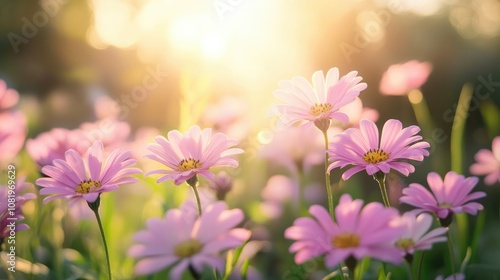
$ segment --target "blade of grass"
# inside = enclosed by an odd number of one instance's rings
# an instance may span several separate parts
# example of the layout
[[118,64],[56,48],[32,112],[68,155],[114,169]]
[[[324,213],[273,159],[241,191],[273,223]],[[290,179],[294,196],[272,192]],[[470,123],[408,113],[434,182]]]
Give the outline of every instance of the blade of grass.
[[472,97],[473,92],[473,88],[471,84],[465,84],[462,89],[457,106],[453,122],[451,136],[451,145],[450,143],[451,151],[451,170],[461,174],[462,172],[464,141],[464,133],[466,121],[469,109],[470,101]]
[[480,212],[478,216],[477,215],[476,225],[475,225],[471,243],[471,253],[470,262],[473,263],[475,262],[477,258],[478,246],[479,238],[483,231],[484,225],[485,224],[486,210]]

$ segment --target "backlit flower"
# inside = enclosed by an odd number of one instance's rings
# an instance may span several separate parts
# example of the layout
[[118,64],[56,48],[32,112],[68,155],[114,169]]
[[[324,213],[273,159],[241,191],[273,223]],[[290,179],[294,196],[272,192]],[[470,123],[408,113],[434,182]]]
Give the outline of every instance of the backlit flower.
[[379,119],[379,112],[375,109],[364,107],[361,98],[356,98],[353,102],[341,108],[339,112],[342,112],[349,116],[349,121],[346,127],[359,127],[360,120],[365,119],[375,122]]
[[225,198],[227,193],[231,190],[233,186],[233,182],[230,176],[227,172],[223,171],[221,171],[211,180],[209,180],[208,184],[210,188],[214,191],[218,200],[224,200]]
[[396,242],[396,246],[400,249],[403,256],[407,254],[413,255],[415,251],[426,250],[430,250],[433,243],[442,242],[446,241],[447,237],[442,235],[447,233],[447,229],[442,227],[437,228],[427,233],[432,224],[433,219],[431,215],[424,213],[417,216],[414,212],[406,212],[397,221],[404,225],[404,232]]
[[296,175],[302,170],[307,171],[313,166],[324,162],[325,145],[324,143],[323,136],[319,130],[312,128],[303,129],[295,126],[282,131],[278,131],[272,134],[272,138],[269,143],[265,144],[258,154],[263,158],[267,159],[271,162],[285,167]]
[[150,171],[145,174],[147,176],[154,174],[158,174],[162,175],[157,181],[158,183],[168,180],[174,180],[175,185],[178,185],[198,174],[212,180],[215,175],[208,169],[217,166],[223,166],[238,167],[238,161],[234,156],[244,152],[240,148],[231,148],[236,145],[237,141],[230,139],[225,135],[221,133],[212,134],[212,129],[208,128],[202,130],[197,126],[192,126],[187,133],[183,134],[176,130],[168,132],[168,139],[162,136],[156,136],[155,143],[147,145],[147,149],[152,153],[145,156],[160,163],[171,169],[158,169]]
[[7,111],[0,113],[0,164],[5,164],[13,160],[17,155],[23,146],[27,133],[26,119],[22,112],[13,110],[15,111]]
[[70,149],[74,149],[80,154],[84,154],[86,150],[80,148],[79,143],[83,137],[83,135],[80,130],[70,130],[62,128],[55,128],[47,132],[42,133],[34,139],[27,140],[26,145],[26,149],[33,160],[35,160],[40,167],[51,164],[54,159],[65,159],[65,152]]
[[84,138],[80,140],[79,145],[80,149],[87,150],[94,142],[98,140],[102,141],[106,151],[109,151],[124,145],[130,134],[130,125],[126,122],[115,120],[109,119],[99,120],[95,122],[88,122],[81,124],[79,128],[82,132]]
[[349,194],[344,194],[340,199],[339,203],[335,210],[335,222],[326,209],[318,205],[311,206],[309,212],[314,218],[303,217],[295,220],[294,225],[285,231],[285,237],[296,241],[290,246],[289,251],[295,254],[295,263],[300,264],[318,256],[325,255],[325,263],[327,267],[331,268],[350,257],[360,260],[367,256],[384,261],[399,264],[402,260],[401,253],[394,244],[403,231],[403,227],[392,222],[399,215],[395,208],[387,208],[376,202],[369,203],[362,209],[363,201],[358,199],[353,201]]
[[0,79],[0,111],[3,110],[8,109],[14,106],[18,103],[19,99],[19,94],[16,90],[8,88],[6,82]]
[[270,177],[261,192],[261,196],[263,200],[260,206],[264,215],[270,218],[275,219],[281,217],[281,216],[288,205],[293,209],[297,210],[300,199],[298,198],[302,195],[305,202],[309,205],[313,203],[318,203],[325,199],[324,192],[324,186],[318,183],[310,183],[305,186],[301,194],[300,186],[298,181],[283,175],[275,175]]
[[354,101],[361,91],[367,88],[366,83],[359,83],[363,79],[358,76],[356,71],[351,71],[346,75],[339,78],[339,72],[338,68],[330,68],[325,78],[322,71],[316,71],[312,76],[312,85],[303,77],[296,77],[291,80],[284,80],[279,83],[281,89],[275,91],[274,95],[278,98],[285,102],[285,104],[276,104],[270,110],[270,114],[279,116],[278,127],[286,128],[295,123],[306,121],[305,125],[309,126],[316,121],[336,119],[346,124],[349,120],[347,115],[338,110],[344,106]]
[[432,65],[427,62],[419,62],[414,60],[401,64],[391,65],[383,75],[380,84],[380,92],[387,95],[404,95],[410,92],[411,90],[420,88],[426,81],[432,69]]
[[130,158],[131,152],[118,149],[114,150],[110,155],[104,158],[104,148],[101,141],[96,141],[89,150],[87,156],[83,157],[80,153],[72,149],[65,152],[65,159],[55,159],[51,165],[47,165],[42,168],[41,172],[49,177],[37,179],[35,183],[42,187],[40,195],[50,195],[44,199],[44,204],[56,198],[65,198],[73,200],[78,199],[84,199],[88,202],[95,202],[101,193],[116,190],[120,184],[134,183],[138,180],[130,175],[142,173],[139,169],[130,167],[135,163],[135,160]]
[[[21,194],[21,191],[28,185],[22,176],[12,186],[16,188],[10,188],[6,185],[0,185],[0,246],[3,240],[11,235],[11,231],[20,231],[29,229],[29,225],[20,223],[24,218],[21,207],[26,201],[36,198],[35,194],[31,193]],[[14,222],[15,226],[11,226]]]
[[429,143],[422,141],[421,135],[416,135],[421,129],[417,126],[413,125],[403,129],[402,124],[399,120],[390,119],[384,125],[382,131],[382,135],[379,142],[379,132],[377,127],[374,122],[365,119],[360,122],[360,128],[349,128],[343,133],[335,136],[329,146],[329,152],[331,164],[328,169],[329,171],[335,168],[343,168],[350,165],[353,166],[342,174],[342,178],[346,180],[356,173],[366,169],[367,175],[372,175],[380,171],[386,174],[393,169],[406,176],[415,171],[414,166],[404,160],[411,160],[422,161],[424,157],[429,155],[429,152],[425,149],[429,147]]
[[470,172],[474,175],[486,175],[484,182],[488,185],[492,185],[500,181],[500,135],[494,138],[492,145],[492,150],[482,149],[476,153],[475,158],[477,162],[470,166]]
[[245,100],[231,96],[222,97],[217,103],[208,104],[203,114],[200,119],[200,125],[213,128],[215,132],[220,132],[225,134],[232,138],[240,140],[244,139],[247,136],[250,129],[249,110],[248,105]]
[[138,275],[151,274],[166,268],[173,266],[170,272],[170,279],[181,279],[185,271],[190,267],[200,274],[205,267],[213,268],[223,274],[225,261],[219,254],[223,251],[241,246],[250,236],[250,231],[242,228],[234,228],[244,219],[243,212],[239,209],[227,210],[227,206],[224,202],[220,201],[208,206],[200,217],[194,220],[184,218],[181,209],[172,209],[167,211],[164,218],[153,218],[146,221],[147,229],[136,233],[134,237],[135,244],[128,251],[129,256],[139,259],[134,271]]
[[428,174],[427,179],[431,192],[418,183],[411,183],[408,188],[403,189],[403,195],[399,201],[419,208],[415,212],[428,212],[435,213],[441,219],[450,219],[452,214],[465,212],[472,215],[476,215],[478,211],[483,209],[482,205],[476,202],[471,201],[477,199],[487,196],[484,192],[471,192],[478,182],[478,177],[470,177],[466,178],[450,170],[445,176],[444,181],[437,173],[433,172]]

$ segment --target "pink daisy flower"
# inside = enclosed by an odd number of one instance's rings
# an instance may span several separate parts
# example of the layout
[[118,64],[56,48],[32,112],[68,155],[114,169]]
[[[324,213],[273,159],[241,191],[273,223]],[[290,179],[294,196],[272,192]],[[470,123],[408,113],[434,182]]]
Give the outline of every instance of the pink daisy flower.
[[87,150],[95,141],[100,140],[103,144],[106,150],[112,150],[119,147],[123,146],[127,140],[130,134],[130,125],[126,122],[116,120],[108,119],[100,120],[94,122],[87,122],[80,125],[79,129],[81,130],[83,137],[80,141],[79,145],[79,149]]
[[442,236],[448,232],[446,228],[441,227],[434,229],[426,234],[432,224],[433,219],[431,215],[424,213],[417,216],[414,212],[406,212],[396,221],[404,225],[404,232],[396,242],[396,246],[401,249],[402,256],[409,255],[413,255],[415,251],[422,250],[431,250],[433,242],[434,243],[447,241],[447,236]]
[[[472,215],[476,215],[478,211],[483,209],[482,205],[476,202],[470,201],[487,196],[484,192],[471,192],[478,182],[478,177],[470,177],[466,178],[450,170],[445,176],[444,181],[437,173],[433,172],[429,173],[427,177],[427,181],[432,192],[429,191],[421,185],[417,183],[410,184],[408,188],[403,189],[403,195],[400,199],[400,202],[408,204],[417,207],[416,213],[427,211],[436,214],[442,221],[447,219],[451,222],[452,213],[460,213],[465,212]],[[443,225],[448,227],[449,223]]]
[[55,128],[47,132],[42,133],[34,139],[27,140],[26,145],[27,152],[33,160],[35,160],[40,167],[51,164],[56,159],[65,159],[65,152],[70,149],[75,149],[79,154],[83,154],[87,151],[80,148],[79,144],[83,136],[80,130],[70,130],[62,128]]
[[108,157],[104,158],[104,148],[101,141],[96,141],[89,150],[87,155],[84,159],[81,154],[72,149],[65,152],[65,159],[55,159],[51,165],[47,165],[42,168],[41,172],[49,177],[37,179],[35,183],[43,188],[39,191],[41,195],[51,195],[44,199],[44,204],[57,198],[65,198],[73,200],[80,199],[84,199],[90,203],[95,202],[101,193],[116,190],[120,184],[133,183],[138,180],[130,175],[142,173],[139,169],[130,167],[135,163],[135,160],[130,158],[131,154],[130,152],[119,149],[114,150]]
[[376,202],[369,203],[362,209],[363,201],[358,199],[354,201],[348,193],[341,196],[338,206],[335,209],[335,223],[326,209],[318,205],[311,206],[309,212],[314,218],[299,218],[295,220],[294,225],[285,231],[285,237],[296,241],[290,246],[289,251],[295,254],[295,263],[300,264],[318,256],[325,255],[325,265],[330,268],[351,257],[359,260],[367,256],[388,262],[398,264],[403,260],[399,249],[394,245],[405,229],[391,221],[399,216],[395,208],[387,208]]
[[484,182],[488,185],[492,185],[500,181],[500,136],[498,136],[493,139],[492,146],[492,150],[482,149],[476,153],[475,158],[477,162],[470,166],[470,172],[474,175],[486,175]]
[[223,133],[234,139],[242,140],[247,136],[250,130],[251,126],[250,127],[251,122],[249,118],[249,111],[248,104],[243,99],[232,96],[225,96],[216,103],[208,104],[200,119],[199,123],[206,127],[212,127],[214,131]]
[[432,69],[432,65],[426,61],[421,63],[415,60],[414,60],[401,64],[391,65],[383,75],[380,84],[380,92],[387,95],[404,95],[410,92],[411,90],[420,88],[426,81]]
[[16,90],[8,88],[6,82],[0,79],[0,110],[3,110],[8,109],[14,106],[18,103],[19,99],[19,94]]
[[[288,209],[296,210],[299,205],[299,200],[301,193],[299,182],[296,180],[283,175],[275,175],[270,177],[261,192],[261,196],[263,200],[260,207],[264,215],[272,219],[280,218],[284,212]],[[325,198],[324,193],[324,186],[318,183],[313,182],[306,185],[302,193],[304,201],[309,205],[322,202]]]
[[21,208],[24,203],[29,200],[36,198],[36,195],[32,193],[28,193],[20,195],[21,191],[30,184],[24,182],[24,177],[18,179],[15,183],[16,188],[14,192],[8,186],[4,185],[0,185],[0,246],[4,239],[9,237],[12,228],[8,226],[15,222],[15,231],[20,231],[24,230],[29,229],[29,225],[19,223],[24,219]]
[[27,128],[26,119],[22,112],[14,110],[12,111],[7,111],[0,113],[0,163],[4,164],[10,162],[17,156],[19,152],[22,148],[27,134]]
[[157,181],[157,183],[172,179],[177,186],[198,174],[212,180],[216,176],[208,169],[217,166],[223,166],[238,167],[238,160],[233,156],[243,153],[243,150],[238,148],[230,148],[237,144],[237,141],[230,139],[225,135],[221,133],[212,134],[212,129],[208,128],[201,130],[199,126],[192,126],[187,133],[183,134],[176,130],[168,132],[168,139],[162,136],[155,137],[155,143],[147,145],[147,149],[152,153],[146,155],[146,157],[161,163],[171,169],[169,170],[159,169],[150,171],[145,174],[147,176],[154,174],[158,174],[162,175]]
[[379,132],[377,127],[374,122],[365,119],[360,121],[360,128],[349,128],[343,133],[335,136],[329,146],[330,161],[332,162],[328,168],[328,172],[335,168],[343,168],[349,165],[354,166],[343,173],[342,178],[347,181],[352,175],[365,169],[369,176],[379,172],[387,174],[393,169],[406,176],[415,171],[414,166],[403,160],[411,160],[422,161],[424,157],[429,155],[429,152],[425,149],[431,146],[426,142],[422,141],[422,137],[416,134],[420,131],[419,127],[414,125],[403,129],[402,124],[399,120],[391,119],[386,122],[382,130],[382,135],[379,142]]
[[316,71],[312,76],[312,85],[303,77],[296,77],[291,80],[284,80],[279,83],[281,89],[274,92],[275,96],[285,102],[285,104],[276,104],[270,110],[270,114],[279,116],[278,127],[286,128],[295,123],[306,121],[306,127],[317,121],[336,119],[346,124],[349,120],[347,114],[338,111],[344,106],[354,101],[361,91],[367,88],[366,83],[359,83],[363,79],[358,76],[356,71],[352,71],[339,79],[339,68],[330,68],[325,78],[322,71]]
[[219,254],[223,251],[241,246],[250,236],[250,231],[242,228],[235,228],[244,219],[243,212],[239,209],[227,210],[227,205],[220,200],[208,206],[201,217],[194,220],[184,218],[181,209],[172,209],[167,211],[164,218],[153,218],[146,221],[147,229],[135,234],[134,239],[137,243],[129,249],[128,254],[132,257],[140,259],[135,268],[135,274],[140,275],[151,274],[171,266],[170,279],[182,279],[183,273],[190,267],[200,274],[205,267],[214,268],[223,274],[225,261]]
[[[265,145],[263,145],[259,153],[260,157],[267,159],[274,164],[282,165],[295,174],[297,174],[301,171],[307,171],[313,166],[324,162],[325,152],[325,146],[323,136],[319,130],[312,128],[302,129],[299,127],[290,127],[288,129],[276,132],[271,135],[272,139]],[[307,138],[303,136],[307,134]]]
[[213,179],[208,181],[208,184],[210,188],[214,191],[218,200],[224,200],[226,196],[227,193],[230,192],[233,186],[233,182],[230,176],[227,172],[223,171],[219,171]]
[[368,119],[374,122],[378,121],[379,115],[377,110],[366,107],[364,107],[361,99],[358,96],[353,102],[341,108],[340,111],[344,113],[349,116],[349,121],[346,127],[359,127],[360,120],[364,119]]

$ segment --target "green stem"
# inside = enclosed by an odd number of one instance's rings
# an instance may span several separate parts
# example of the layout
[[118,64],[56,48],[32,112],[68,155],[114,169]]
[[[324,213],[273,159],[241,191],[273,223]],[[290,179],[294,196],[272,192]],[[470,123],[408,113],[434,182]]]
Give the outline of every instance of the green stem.
[[470,103],[473,93],[473,87],[469,84],[465,84],[462,89],[453,121],[450,144],[451,152],[451,170],[456,172],[460,175],[462,173],[463,155],[463,143],[464,139],[463,138],[466,121],[469,109]]
[[431,115],[428,105],[421,91],[417,89],[411,91],[408,95],[409,100],[411,104],[417,121],[426,137],[431,137],[430,133],[435,126],[433,121]]
[[197,181],[198,183],[197,175],[196,175],[191,178],[187,180],[188,185],[189,185],[192,187],[195,197],[197,205],[198,211],[198,216],[201,217],[202,213],[201,201],[200,200],[199,194],[197,188]]
[[[419,89],[414,89],[407,94],[409,101],[412,106],[414,112],[415,118],[422,131],[425,140],[434,140],[434,130],[436,126],[432,118],[428,104],[425,98],[422,93]],[[433,150],[436,155],[431,162],[433,170],[437,170],[441,169],[447,164],[442,159],[446,158],[443,154],[443,149],[437,148]]]
[[[307,211],[307,208],[305,196],[306,177],[304,173],[302,168],[298,168],[297,174],[298,172],[299,189],[298,206],[298,210],[299,216],[303,211]],[[299,164],[296,165],[299,166]]]
[[328,143],[328,135],[326,130],[323,131],[323,133],[325,145],[325,184],[327,192],[329,212],[333,220],[334,214],[333,197],[332,190],[330,182],[330,174],[328,171]]
[[425,256],[425,251],[422,251],[421,254],[420,258],[419,263],[418,269],[417,280],[420,280],[421,276],[421,272],[423,264],[424,254]]
[[415,280],[414,279],[412,268],[412,263],[408,262],[406,262],[408,266],[409,270],[410,278],[411,280]]
[[201,277],[200,274],[196,271],[192,265],[190,265],[189,264],[188,269],[193,277],[195,279],[197,280],[202,278]]
[[104,229],[99,213],[100,199],[100,194],[101,196],[100,192],[99,195],[95,201],[93,202],[87,202],[89,207],[94,213],[96,217],[100,231],[101,236],[103,243],[105,251],[106,259],[108,274],[108,279],[110,280],[112,279],[112,275],[111,271],[109,253],[108,248],[105,236]]
[[383,201],[383,202],[386,207],[391,207],[390,205],[390,201],[388,196],[385,182],[386,178],[386,174],[382,172],[379,171],[373,175],[374,178],[377,182],[379,186]]
[[342,280],[345,280],[345,277],[343,273],[342,266],[341,264],[338,264],[338,267],[340,274]]
[[447,241],[449,250],[450,258],[450,262],[452,273],[450,274],[454,275],[456,271],[455,269],[454,256],[453,241],[452,243],[450,231],[448,229],[447,234]]

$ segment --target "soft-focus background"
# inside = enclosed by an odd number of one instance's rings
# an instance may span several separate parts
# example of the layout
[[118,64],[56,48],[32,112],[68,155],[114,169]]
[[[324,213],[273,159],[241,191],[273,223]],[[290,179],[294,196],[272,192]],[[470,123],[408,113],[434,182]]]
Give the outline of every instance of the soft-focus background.
[[[467,176],[475,154],[481,148],[491,149],[492,138],[500,134],[498,106],[500,101],[500,0],[291,1],[199,0],[59,0],[31,1],[3,0],[0,4],[0,78],[22,95],[18,106],[28,118],[28,139],[56,127],[73,129],[84,123],[111,115],[131,125],[130,141],[150,132],[146,144],[155,133],[143,128],[157,129],[163,136],[171,129],[185,130],[194,124],[221,130],[240,140],[246,154],[240,160],[242,166],[230,174],[235,178],[235,189],[228,199],[229,206],[245,209],[248,220],[246,227],[254,229],[255,245],[251,265],[265,279],[315,277],[313,271],[324,269],[320,263],[304,267],[295,266],[286,251],[291,242],[284,240],[282,233],[299,214],[276,218],[275,209],[260,203],[274,194],[262,192],[270,176],[278,174],[290,175],[287,169],[268,162],[261,151],[276,138],[275,119],[266,116],[267,110],[276,100],[272,95],[280,80],[303,76],[309,79],[314,71],[338,67],[342,75],[356,69],[369,87],[359,95],[364,105],[379,111],[379,125],[389,118],[400,119],[406,126],[418,123],[407,97],[382,95],[379,91],[380,78],[390,65],[415,59],[431,63],[433,68],[428,80],[421,88],[436,127],[444,132],[438,137],[426,137],[433,147],[431,154],[409,178],[394,178],[403,187],[412,182],[425,183],[426,173],[435,170],[442,175],[451,169],[450,153],[450,142],[455,111],[467,117],[460,172]],[[94,219],[79,223],[67,216],[69,206],[64,202],[54,202],[54,209],[44,210],[39,201],[27,204],[26,216],[32,230],[18,233],[25,243],[18,255],[40,266],[40,279],[52,279],[47,270],[56,270],[63,261],[66,273],[91,278],[103,263],[98,236]],[[162,215],[163,208],[177,207],[188,192],[184,186],[175,188],[170,184],[156,185],[152,178],[108,196],[103,202],[114,267],[118,279],[132,279],[133,260],[125,255],[134,232],[143,228],[146,218]],[[489,195],[481,201],[485,206],[484,225],[480,238],[475,233],[478,218],[472,217],[464,224],[457,239],[461,261],[466,255],[467,247],[475,241],[470,271],[471,275],[500,276],[499,202],[500,184],[485,186],[482,181],[478,187]],[[352,183],[339,182],[340,172],[332,172],[337,194],[349,191],[366,200],[380,200],[375,182],[363,175],[356,176]],[[37,168],[23,149],[16,163],[18,171],[27,173],[30,183],[38,177]],[[442,258],[438,253],[429,255],[425,280],[445,272]],[[482,85],[481,94],[474,94],[470,106],[464,112],[456,103],[465,84],[475,89]],[[311,182],[322,183],[322,165],[314,165],[308,176]],[[66,249],[60,257],[51,257],[62,248]],[[326,205],[319,188],[320,198],[311,198]],[[45,220],[38,213],[49,213],[51,219]],[[444,244],[437,249],[447,250]]]

